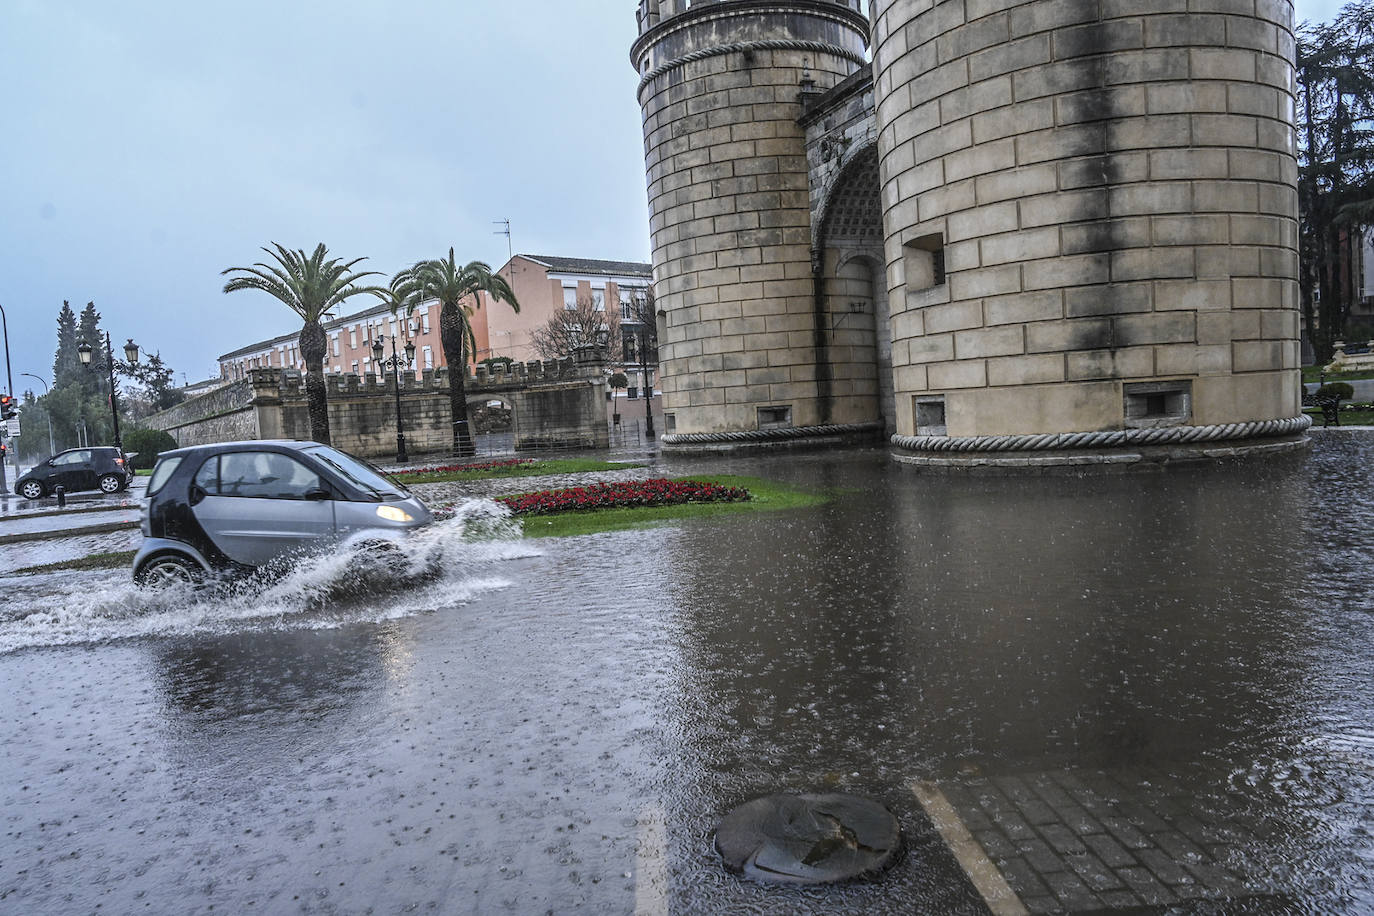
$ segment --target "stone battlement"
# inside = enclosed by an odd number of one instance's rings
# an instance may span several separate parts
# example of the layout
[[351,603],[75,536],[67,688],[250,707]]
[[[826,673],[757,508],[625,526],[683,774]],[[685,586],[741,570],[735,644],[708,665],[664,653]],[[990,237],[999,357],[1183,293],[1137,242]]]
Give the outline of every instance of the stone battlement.
[[[642,35],[664,21],[685,13],[696,11],[705,6],[739,2],[739,0],[641,0],[637,13],[640,34]],[[820,0],[818,1],[847,8],[856,12],[863,13],[862,0]]]

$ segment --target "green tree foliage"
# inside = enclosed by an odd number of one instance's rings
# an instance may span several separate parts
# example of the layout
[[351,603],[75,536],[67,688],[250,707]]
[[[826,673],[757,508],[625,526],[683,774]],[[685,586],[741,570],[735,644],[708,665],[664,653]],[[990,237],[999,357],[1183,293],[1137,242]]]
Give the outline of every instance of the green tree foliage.
[[1319,363],[1330,358],[1334,341],[1343,336],[1350,305],[1358,294],[1354,281],[1363,230],[1374,223],[1374,66],[1374,0],[1359,0],[1344,7],[1332,22],[1318,25],[1304,24],[1299,28],[1296,72],[1299,178],[1301,308]]
[[476,344],[471,322],[473,311],[481,306],[480,293],[486,293],[495,301],[506,301],[518,314],[519,305],[507,281],[483,262],[474,261],[462,266],[457,264],[454,249],[450,248],[448,258],[421,262],[410,269],[420,286],[415,303],[438,301],[441,307],[439,321],[441,343],[449,370],[450,403],[454,426],[454,450],[458,456],[469,456],[476,453],[469,425],[465,389],[469,353],[476,353]]
[[117,371],[136,382],[139,389],[136,397],[128,398],[130,413],[135,416],[145,416],[174,406],[184,400],[184,393],[173,384],[173,370],[164,363],[158,351],[136,363],[118,362]]
[[58,319],[58,342],[53,369],[54,386],[59,386],[75,382],[82,369],[79,359],[76,317],[68,301],[64,300]]
[[245,290],[258,290],[278,299],[303,320],[303,327],[298,339],[301,355],[307,367],[306,386],[312,440],[326,444],[330,442],[327,396],[323,368],[328,342],[321,320],[331,309],[357,294],[374,291],[373,287],[356,285],[360,279],[380,275],[373,271],[355,271],[355,266],[367,258],[357,258],[346,262],[328,256],[327,247],[321,242],[310,256],[303,249],[291,250],[274,242],[271,249],[262,248],[275,263],[256,262],[252,267],[232,267],[222,271],[222,276],[235,275],[225,284],[224,293]]
[[130,464],[136,469],[150,469],[161,452],[177,448],[178,444],[172,436],[163,430],[151,429],[132,429],[123,436],[125,451],[131,455]]

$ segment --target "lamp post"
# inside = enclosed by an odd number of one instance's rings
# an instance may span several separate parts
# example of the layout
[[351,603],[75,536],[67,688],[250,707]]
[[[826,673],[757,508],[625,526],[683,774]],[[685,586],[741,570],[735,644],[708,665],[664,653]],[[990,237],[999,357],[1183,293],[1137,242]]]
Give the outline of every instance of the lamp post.
[[648,362],[648,329],[646,324],[641,324],[640,333],[640,360],[642,391],[646,404],[646,438],[651,440],[656,437],[653,420],[651,399],[652,391],[652,382],[649,375]]
[[[44,409],[47,415],[50,446],[50,455],[56,454],[53,435],[51,417],[51,413],[49,409]],[[22,377],[23,375],[37,380],[44,384],[45,390],[45,396],[49,393],[49,389],[48,385],[44,379],[38,376],[28,373],[20,373]]]
[[[374,363],[382,366],[384,371],[388,369],[392,370],[395,387],[395,395],[397,434],[397,462],[403,463],[408,461],[401,410],[400,381],[400,370],[403,365],[408,371],[413,364],[416,348],[413,341],[408,340],[404,347],[404,361],[397,353],[396,343],[398,335],[379,335],[372,343],[372,351]],[[388,358],[383,359],[385,351],[383,341],[389,337],[391,344],[392,355]]]
[[[110,400],[113,422],[113,437],[115,447],[122,452],[122,441],[119,428],[117,398],[117,389],[110,336],[107,330],[105,334],[105,346],[110,389]],[[89,367],[92,361],[93,349],[88,342],[83,341],[78,347],[79,359],[83,366]],[[138,364],[139,347],[129,338],[123,349],[128,363]]]

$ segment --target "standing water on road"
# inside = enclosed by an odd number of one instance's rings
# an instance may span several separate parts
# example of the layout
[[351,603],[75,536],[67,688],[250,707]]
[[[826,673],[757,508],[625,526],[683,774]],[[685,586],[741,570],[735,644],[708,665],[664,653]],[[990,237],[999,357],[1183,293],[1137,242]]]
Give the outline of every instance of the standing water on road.
[[[983,913],[991,875],[1029,911],[1360,913],[1374,912],[1374,598],[1367,587],[1374,564],[1374,435],[1316,434],[1310,456],[1145,474],[1077,477],[927,477],[893,464],[881,450],[659,462],[653,476],[745,472],[831,493],[825,506],[522,544],[460,541],[442,578],[356,597],[320,569],[252,595],[148,611],[121,575],[9,580],[20,611],[0,620],[0,678],[11,701],[0,716],[5,834],[0,909],[28,913],[168,911],[543,913]],[[834,888],[777,888],[747,883],[723,871],[710,832],[724,814],[751,798],[778,793],[854,793],[879,801],[901,820],[906,856],[878,879]],[[957,826],[970,840],[956,858]]]

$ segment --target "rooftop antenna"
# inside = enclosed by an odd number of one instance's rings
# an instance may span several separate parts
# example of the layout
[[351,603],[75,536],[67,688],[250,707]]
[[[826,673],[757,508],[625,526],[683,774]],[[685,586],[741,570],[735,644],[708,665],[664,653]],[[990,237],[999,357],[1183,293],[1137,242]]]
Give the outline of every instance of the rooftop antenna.
[[508,218],[503,220],[493,221],[493,225],[503,225],[505,229],[496,231],[492,234],[505,235],[508,243],[508,260],[513,259],[512,237],[510,220]]

